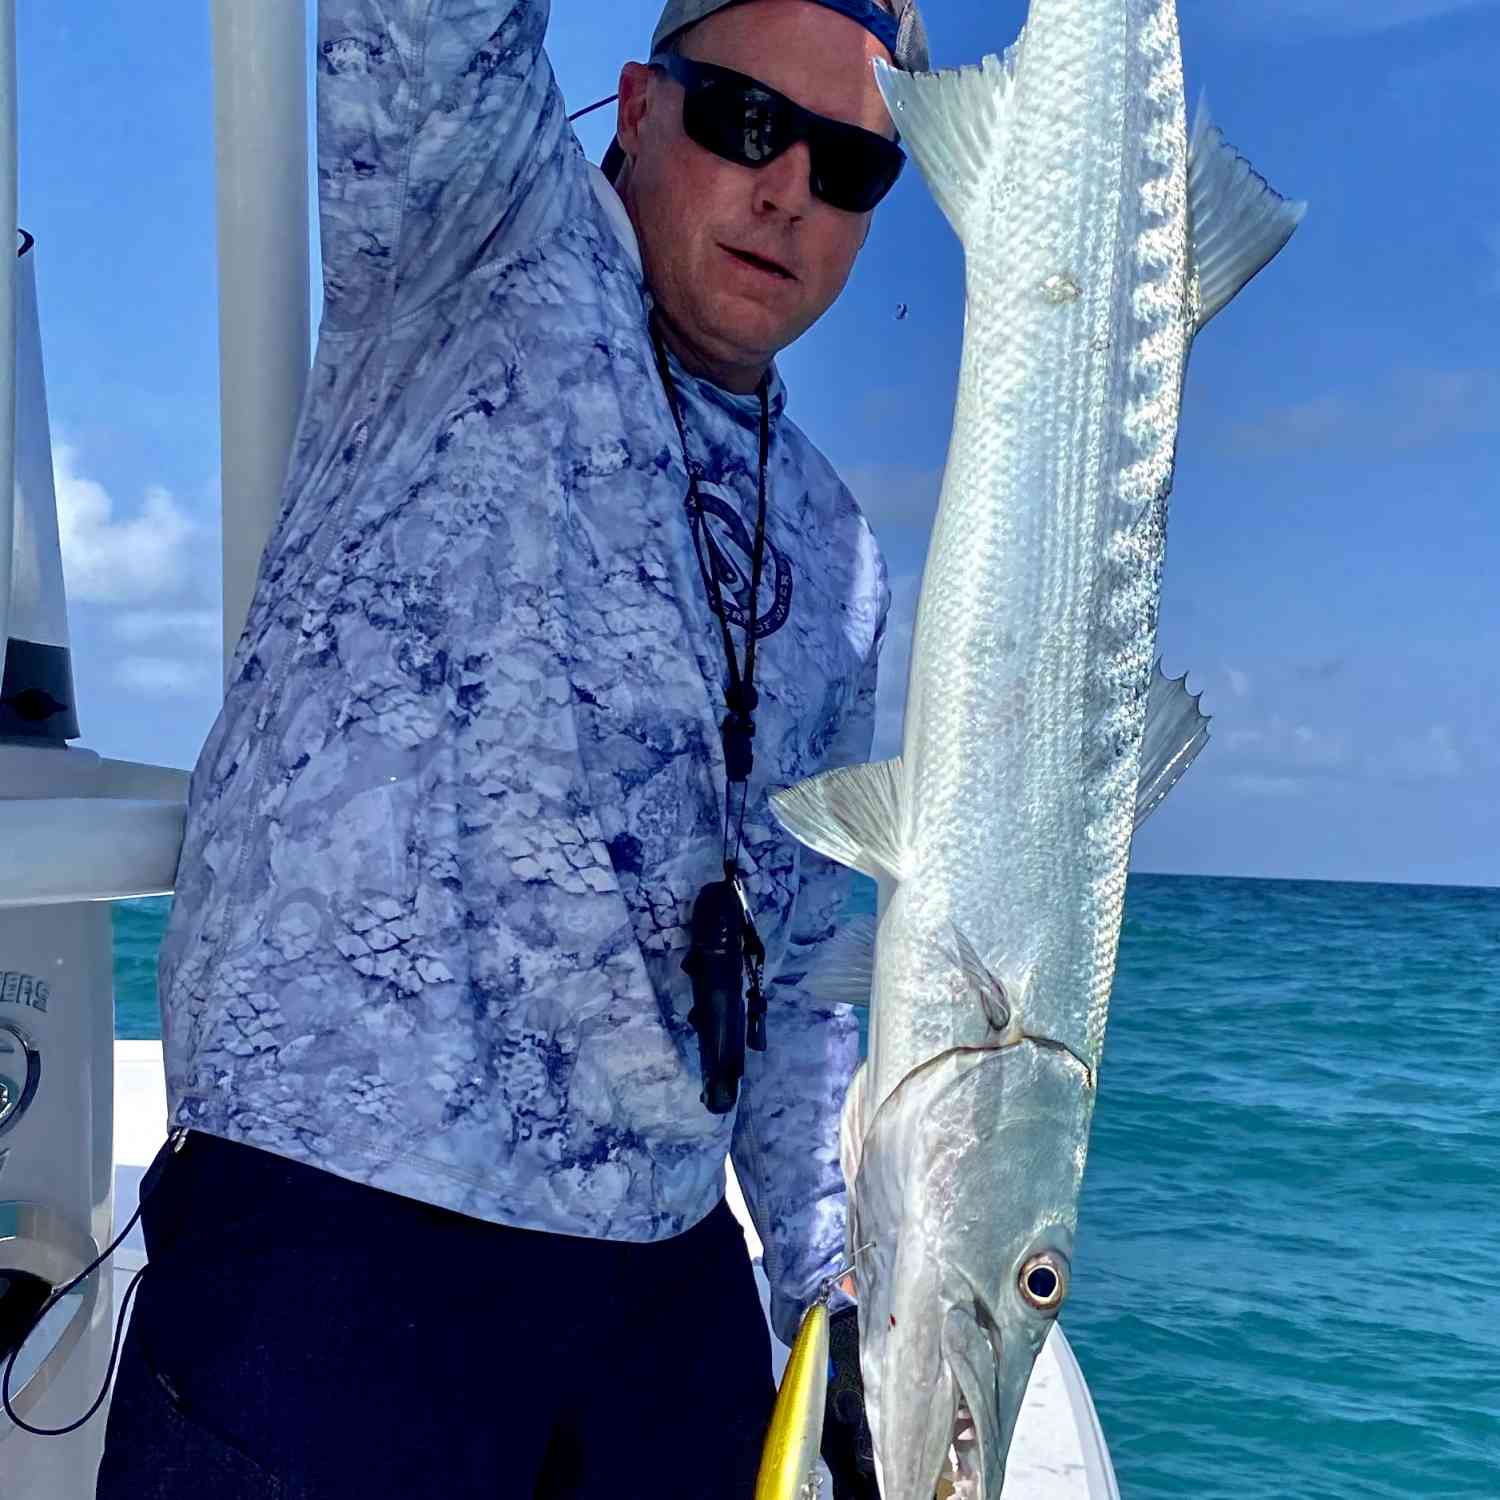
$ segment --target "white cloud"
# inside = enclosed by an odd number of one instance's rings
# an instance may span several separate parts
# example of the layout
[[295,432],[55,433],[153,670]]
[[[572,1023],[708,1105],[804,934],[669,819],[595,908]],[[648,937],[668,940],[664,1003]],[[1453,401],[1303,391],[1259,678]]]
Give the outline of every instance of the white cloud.
[[1241,699],[1249,698],[1251,692],[1251,681],[1248,674],[1233,667],[1226,666],[1225,671],[1232,691],[1235,697]]
[[157,603],[182,597],[189,584],[189,553],[200,530],[166,490],[156,485],[148,489],[139,515],[117,519],[114,500],[102,484],[79,473],[77,450],[65,443],[54,444],[54,479],[57,496],[59,533],[69,602],[112,605]]
[[[86,474],[77,449],[65,441],[54,442],[53,465],[65,583],[69,606],[89,605],[101,609],[103,634],[94,648],[106,671],[126,690],[154,699],[194,697],[218,692],[222,649],[218,557],[214,528],[197,523],[163,486],[150,487],[135,515],[122,515],[106,485]],[[112,641],[128,653],[117,656],[108,643]]]
[[1221,739],[1227,754],[1256,762],[1267,771],[1332,772],[1351,768],[1354,759],[1351,738],[1347,732],[1322,730],[1306,724],[1295,724],[1280,716],[1275,716],[1266,724],[1255,728],[1229,729]]
[[1370,757],[1369,769],[1373,776],[1406,782],[1454,779],[1462,775],[1465,767],[1450,727],[1442,724],[1431,725],[1423,734],[1400,738],[1384,751]]
[[1230,447],[1239,451],[1274,455],[1324,448],[1357,446],[1363,451],[1406,451],[1446,440],[1500,431],[1500,370],[1428,370],[1406,369],[1392,372],[1380,386],[1357,393],[1330,393],[1307,401],[1270,409],[1254,421],[1234,425],[1227,434]]
[[1225,781],[1237,790],[1256,795],[1286,796],[1332,778],[1366,779],[1407,783],[1458,779],[1471,769],[1450,724],[1438,723],[1379,742],[1368,735],[1361,740],[1347,730],[1332,730],[1274,715],[1268,723],[1251,727],[1225,729],[1218,737],[1219,749],[1227,760]]

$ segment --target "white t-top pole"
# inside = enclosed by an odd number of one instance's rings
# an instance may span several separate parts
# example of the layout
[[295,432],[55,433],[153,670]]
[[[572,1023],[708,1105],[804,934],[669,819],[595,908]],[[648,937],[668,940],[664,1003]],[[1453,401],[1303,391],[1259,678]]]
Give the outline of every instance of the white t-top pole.
[[4,664],[9,633],[14,540],[15,486],[16,271],[19,245],[17,195],[16,33],[14,0],[0,0],[0,673]]
[[306,0],[213,0],[213,40],[218,196],[224,663],[226,673],[246,619],[261,555],[275,522],[308,373],[309,343]]

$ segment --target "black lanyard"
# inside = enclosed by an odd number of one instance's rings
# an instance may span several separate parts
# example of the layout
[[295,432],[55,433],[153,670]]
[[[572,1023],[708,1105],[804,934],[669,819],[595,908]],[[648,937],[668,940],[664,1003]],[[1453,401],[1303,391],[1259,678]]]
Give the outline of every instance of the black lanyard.
[[[761,408],[757,520],[753,552],[747,642],[743,672],[737,659],[717,573],[705,556],[706,519],[686,441],[686,432],[662,339],[653,314],[649,326],[662,382],[682,447],[682,457],[697,523],[693,528],[695,550],[710,602],[720,621],[729,678],[724,695],[728,712],[721,730],[726,776],[723,858],[724,881],[706,886],[695,903],[693,927],[718,936],[710,945],[727,959],[726,942],[740,947],[742,971],[749,983],[749,1010],[740,1011],[738,982],[729,990],[705,977],[712,967],[699,951],[698,935],[684,969],[694,976],[695,1006],[690,1018],[700,1030],[705,1082],[704,1102],[716,1113],[731,1108],[742,1069],[742,1046],[722,1028],[732,1011],[734,1032],[744,1025],[744,1044],[759,1052],[767,1049],[763,987],[764,945],[759,937],[738,868],[753,760],[754,712],[759,703],[754,684],[758,618],[757,606],[764,559],[769,438],[769,371],[758,387]],[[733,853],[729,847],[734,784],[741,784],[740,810]],[[744,921],[736,925],[726,907],[732,889]],[[719,970],[725,986],[730,974]],[[738,940],[729,935],[739,925]]]
[[[687,448],[686,433],[663,342],[653,314],[650,327],[660,374],[682,448],[683,464],[689,480],[690,498],[701,524],[693,529],[695,550],[709,598],[721,626],[729,679],[724,693],[728,712],[722,730],[727,782],[724,836],[725,878],[736,879],[753,758],[754,712],[759,703],[754,678],[757,641],[757,610],[765,547],[767,474],[769,450],[769,371],[758,386],[761,409],[758,482],[758,510],[753,551],[747,643],[743,672],[739,666],[717,573],[705,557],[701,534],[707,524]],[[741,805],[734,854],[728,848],[733,784],[742,783]]]

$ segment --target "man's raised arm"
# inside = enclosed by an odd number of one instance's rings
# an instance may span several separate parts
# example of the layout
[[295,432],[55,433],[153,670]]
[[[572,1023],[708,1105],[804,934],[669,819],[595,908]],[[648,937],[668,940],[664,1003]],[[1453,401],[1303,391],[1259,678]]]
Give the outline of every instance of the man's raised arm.
[[317,52],[318,173],[325,301],[324,328],[336,333],[383,325],[422,305],[481,263],[523,247],[549,228],[549,208],[561,195],[549,192],[572,149],[572,137],[543,46],[550,0],[319,0]]

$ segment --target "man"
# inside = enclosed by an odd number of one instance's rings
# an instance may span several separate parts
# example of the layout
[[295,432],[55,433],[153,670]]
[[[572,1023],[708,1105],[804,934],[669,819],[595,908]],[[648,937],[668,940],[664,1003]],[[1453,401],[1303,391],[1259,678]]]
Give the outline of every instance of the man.
[[[323,0],[319,26],[319,164],[326,309],[285,493],[219,715],[191,778],[188,827],[159,975],[171,1123],[187,1133],[142,1209],[150,1260],[122,1358],[97,1493],[104,1497],[749,1495],[772,1399],[768,1342],[742,1237],[723,1200],[728,1151],[764,1244],[774,1329],[784,1341],[845,1252],[837,1114],[857,1057],[856,1018],[798,988],[848,898],[848,874],[794,844],[769,815],[768,791],[868,754],[888,590],[879,549],[849,492],[788,416],[773,356],[815,322],[840,292],[898,162],[870,59],[926,64],[920,25],[906,0],[670,0],[653,37],[653,62],[622,71],[614,189],[581,157],[543,51],[546,0]],[[730,870],[764,943],[765,1052],[749,1051],[731,1102],[705,1077],[688,958],[697,898]],[[858,1400],[834,1403],[831,1443],[855,1441]],[[838,1295],[842,1379],[856,1367],[851,1313]]]

